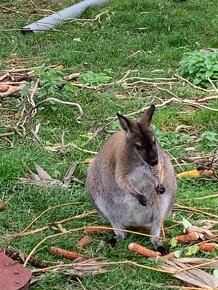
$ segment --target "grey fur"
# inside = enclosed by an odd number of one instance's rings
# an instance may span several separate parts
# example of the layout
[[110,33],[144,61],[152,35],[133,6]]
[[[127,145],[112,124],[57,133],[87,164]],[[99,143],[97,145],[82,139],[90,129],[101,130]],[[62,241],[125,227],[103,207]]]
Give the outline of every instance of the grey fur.
[[[120,119],[123,128],[126,128],[113,134],[104,145],[90,165],[88,169],[87,188],[90,196],[99,213],[107,220],[108,220],[113,228],[125,229],[131,226],[147,226],[151,227],[151,235],[156,237],[152,237],[151,240],[155,248],[161,247],[162,243],[159,237],[161,233],[161,225],[159,211],[164,220],[170,213],[175,200],[176,190],[176,180],[173,167],[169,157],[156,142],[156,148],[158,155],[158,164],[154,166],[149,165],[140,155],[134,147],[128,146],[128,139],[134,130],[127,129]],[[148,122],[146,114],[137,122],[130,121],[129,126],[138,126],[137,123],[144,123],[145,128],[151,136],[151,141],[155,138],[149,126],[153,111]],[[163,166],[163,184],[165,188],[165,194],[157,195],[156,189],[160,172],[160,165]],[[118,230],[114,230],[117,239],[121,239],[125,238],[126,233]],[[142,195],[147,199],[147,206],[140,204],[138,199]],[[157,201],[160,197],[160,212]],[[125,120],[129,122],[124,116]]]

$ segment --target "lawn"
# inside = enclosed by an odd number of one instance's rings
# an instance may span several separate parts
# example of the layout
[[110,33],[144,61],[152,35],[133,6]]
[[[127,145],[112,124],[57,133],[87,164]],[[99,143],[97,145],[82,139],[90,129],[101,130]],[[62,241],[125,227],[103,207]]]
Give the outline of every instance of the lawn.
[[[88,162],[94,155],[91,151],[98,151],[110,134],[120,128],[115,116],[117,111],[136,119],[144,108],[152,103],[157,105],[157,110],[154,116],[153,125],[157,136],[163,148],[169,153],[177,173],[190,169],[195,169],[196,165],[193,161],[202,158],[206,162],[214,156],[217,149],[218,115],[218,98],[202,103],[207,107],[189,105],[184,100],[195,100],[217,95],[215,88],[212,92],[197,89],[176,78],[180,61],[185,53],[206,48],[218,48],[218,14],[217,1],[188,0],[184,2],[157,0],[135,0],[112,1],[108,7],[87,10],[79,20],[65,23],[48,32],[22,35],[18,29],[54,11],[58,11],[71,5],[73,1],[53,1],[49,4],[44,0],[30,1],[20,0],[8,1],[2,0],[0,6],[0,76],[7,70],[26,68],[34,68],[33,87],[38,76],[44,89],[35,95],[35,103],[52,96],[65,101],[80,103],[84,113],[82,119],[78,121],[79,112],[77,107],[50,103],[39,107],[30,125],[24,118],[30,108],[25,91],[20,97],[7,97],[0,100],[0,134],[11,131],[15,134],[6,138],[0,136],[0,202],[5,203],[6,209],[0,212],[0,247],[4,248],[10,244],[14,248],[28,254],[41,241],[50,235],[90,225],[107,225],[99,216],[89,213],[93,208],[88,197],[85,186]],[[109,272],[79,279],[49,271],[42,275],[35,283],[31,284],[30,289],[120,289],[179,289],[184,283],[164,273],[160,273],[126,264],[108,266]],[[186,178],[178,179],[177,204],[202,210],[200,212],[174,209],[172,217],[165,222],[167,239],[183,232],[182,220],[186,217],[193,225],[199,220],[206,219],[217,220],[218,198],[198,198],[214,195],[218,192],[217,177],[202,177],[194,179]],[[56,246],[82,253],[90,257],[112,262],[131,260],[143,265],[156,267],[155,260],[147,259],[133,253],[128,248],[129,243],[136,242],[146,246],[151,249],[152,245],[147,237],[131,234],[113,248],[107,246],[99,247],[100,242],[109,238],[111,233],[93,236],[92,243],[81,251],[75,245],[84,233],[79,229],[72,234],[49,238],[41,245],[33,256],[48,262],[60,262],[64,260],[50,255],[47,250],[51,246]],[[34,161],[38,164],[54,178],[61,180],[72,163],[78,162],[74,175],[81,182],[74,182],[67,188],[57,186],[49,187],[40,187],[20,184],[18,180],[27,174],[27,167],[35,172]],[[63,223],[61,227],[49,226],[48,229],[12,240],[13,235],[22,231],[47,208],[52,208],[34,222],[30,229],[34,230],[55,222],[85,213],[88,215]],[[81,72],[79,82],[83,86],[69,85],[63,91],[61,78],[65,75]],[[37,143],[31,131],[39,122],[41,126],[39,131],[40,143]],[[182,101],[159,106],[174,96]],[[197,254],[193,256],[214,258],[215,252],[208,254]],[[16,127],[20,119],[24,122],[24,127]],[[54,147],[60,145],[64,135],[64,146]],[[55,66],[48,71],[47,66]],[[24,117],[21,113],[25,105]],[[186,248],[177,245],[176,249]],[[128,80],[122,81],[125,75]]]

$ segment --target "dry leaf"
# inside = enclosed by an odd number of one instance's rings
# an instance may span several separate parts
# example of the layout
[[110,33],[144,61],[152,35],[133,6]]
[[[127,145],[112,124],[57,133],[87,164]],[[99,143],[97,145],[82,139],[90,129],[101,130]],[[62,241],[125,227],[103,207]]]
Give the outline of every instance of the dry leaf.
[[213,239],[215,236],[210,230],[201,228],[196,226],[190,226],[186,229],[187,233],[196,232],[200,234],[200,238],[203,240]]
[[57,180],[59,179],[54,179],[40,166],[36,163],[34,163],[36,170],[37,174],[32,172],[29,168],[25,165],[27,169],[29,172],[23,178],[19,178],[20,183],[24,184],[42,186],[58,186],[66,188],[69,186],[72,181],[75,181],[81,183],[83,182],[74,176],[73,175],[74,172],[78,163],[76,161],[68,170],[65,176],[63,181]]
[[[218,258],[214,258],[211,263],[211,259],[203,258],[178,258],[177,261],[182,263],[194,265],[198,265],[205,264],[204,266],[198,266],[204,268],[206,269],[207,268],[218,269]],[[210,263],[211,264],[206,264],[206,263]]]
[[218,285],[218,279],[212,275],[202,270],[196,268],[180,272],[176,272],[185,269],[191,266],[189,265],[191,264],[179,262],[178,259],[174,259],[170,261],[169,260],[165,261],[165,263],[159,266],[162,269],[172,272],[174,272],[173,276],[185,282],[194,286],[200,287],[204,289],[208,289],[212,290],[217,289]]
[[217,225],[218,225],[218,221],[210,220],[199,220],[196,222],[196,226],[200,225],[202,228],[206,229],[210,229]]
[[86,277],[91,275],[95,275],[107,273],[108,271],[105,267],[101,265],[102,264],[93,259],[90,259],[85,261],[79,262],[75,262],[75,266],[71,266],[67,268],[60,267],[60,268],[54,270],[54,271],[68,275],[73,276],[82,277]]

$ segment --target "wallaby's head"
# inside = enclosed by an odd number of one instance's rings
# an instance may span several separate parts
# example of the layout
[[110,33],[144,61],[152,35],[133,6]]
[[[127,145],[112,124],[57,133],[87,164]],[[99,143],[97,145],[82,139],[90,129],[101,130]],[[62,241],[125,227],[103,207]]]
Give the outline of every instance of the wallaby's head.
[[150,107],[138,121],[132,121],[118,113],[117,114],[121,126],[126,132],[126,142],[130,149],[133,154],[137,154],[142,160],[152,166],[157,165],[158,161],[158,157],[156,141],[155,135],[154,135],[150,126],[153,114],[155,110],[155,106],[151,105]]

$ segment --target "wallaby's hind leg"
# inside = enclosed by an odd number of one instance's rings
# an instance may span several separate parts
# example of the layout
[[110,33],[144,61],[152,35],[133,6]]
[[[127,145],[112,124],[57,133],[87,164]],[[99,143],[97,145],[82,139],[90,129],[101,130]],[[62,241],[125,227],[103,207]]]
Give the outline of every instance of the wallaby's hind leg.
[[162,242],[160,238],[159,239],[161,232],[161,228],[163,220],[166,218],[167,214],[169,211],[169,202],[167,198],[168,197],[161,196],[161,200],[157,202],[160,203],[160,206],[155,209],[153,215],[153,220],[151,230],[151,235],[155,237],[151,237],[151,241],[157,251],[159,251],[162,255],[167,253],[167,249],[164,247]]
[[106,242],[111,245],[113,247],[116,243],[116,242],[125,238],[126,234],[127,233],[119,230],[120,229],[124,229],[124,227],[119,224],[110,222],[111,223],[111,227],[115,228],[114,229],[114,234],[111,239],[110,239]]
[[153,221],[153,223],[151,229],[151,235],[155,237],[151,237],[151,241],[155,249],[163,255],[167,254],[167,250],[162,243],[162,242],[159,237],[160,237],[161,231],[161,225],[159,221]]

